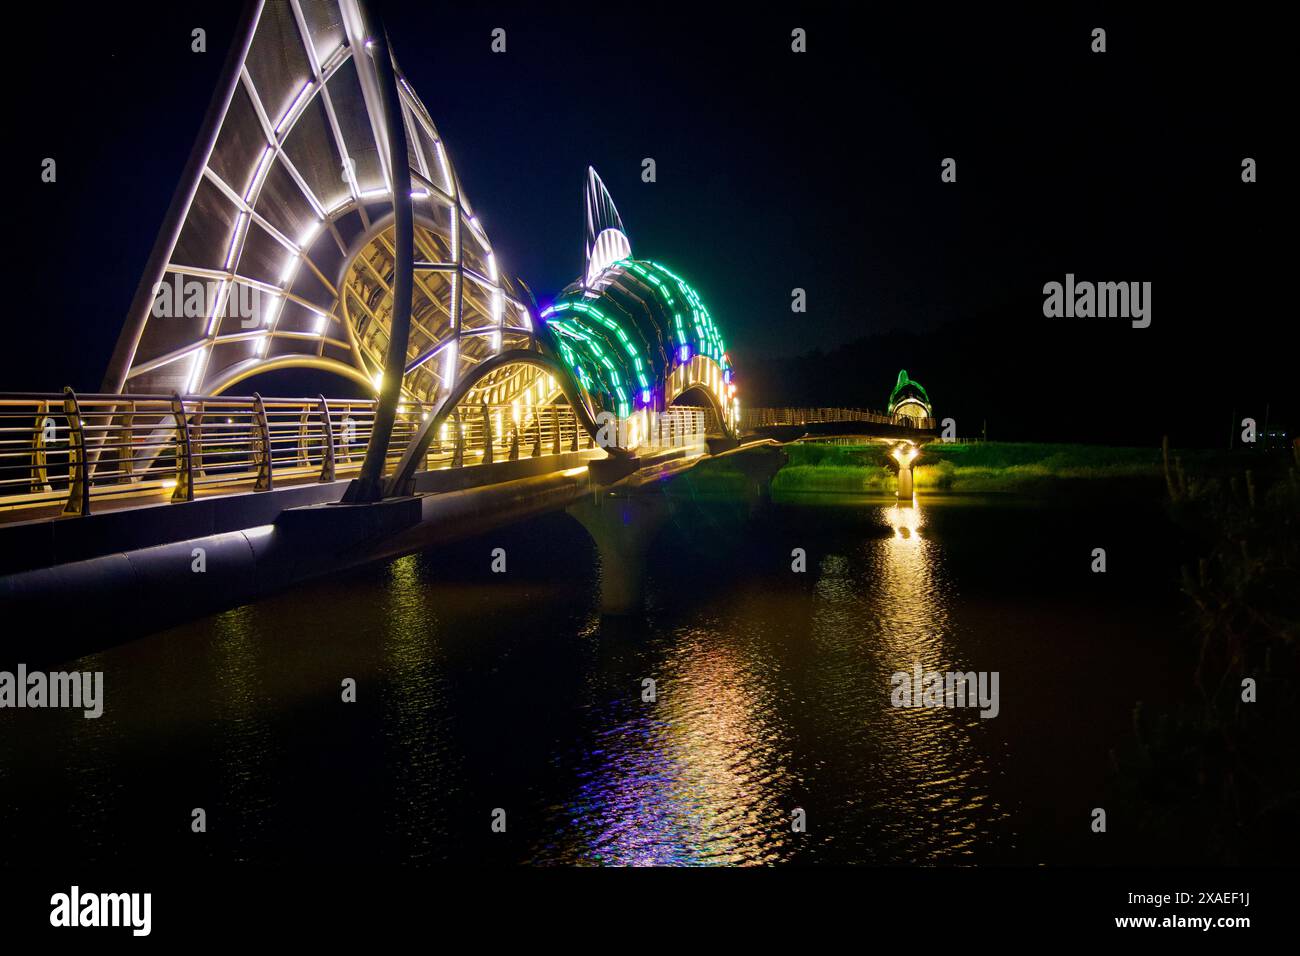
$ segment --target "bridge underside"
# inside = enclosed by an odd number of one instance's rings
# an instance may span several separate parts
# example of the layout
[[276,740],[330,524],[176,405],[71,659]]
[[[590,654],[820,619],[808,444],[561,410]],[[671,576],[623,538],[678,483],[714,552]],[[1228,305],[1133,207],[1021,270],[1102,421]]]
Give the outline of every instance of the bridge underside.
[[[597,495],[656,495],[661,484],[711,458],[704,443],[698,442],[636,458],[611,459],[601,449],[586,449],[544,458],[523,458],[474,467],[420,473],[415,495],[364,505],[337,505],[346,480],[227,495],[189,502],[96,514],[73,520],[32,521],[0,525],[0,604],[25,620],[59,620],[60,627],[44,634],[38,647],[21,649],[28,659],[58,659],[252,601],[322,575],[447,543],[571,506]],[[771,440],[759,439],[725,454],[773,448]],[[194,559],[202,552],[205,573],[194,573]],[[0,660],[18,652],[12,645],[0,648]],[[70,607],[67,595],[79,595]]]

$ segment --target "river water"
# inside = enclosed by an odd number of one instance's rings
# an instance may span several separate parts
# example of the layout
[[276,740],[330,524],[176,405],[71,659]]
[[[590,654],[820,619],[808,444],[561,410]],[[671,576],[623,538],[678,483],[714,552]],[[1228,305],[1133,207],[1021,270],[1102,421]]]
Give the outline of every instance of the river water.
[[[1175,565],[1158,507],[1100,501],[1045,502],[1005,497],[930,497],[900,508],[892,499],[819,495],[783,500],[754,517],[697,504],[680,508],[662,529],[650,554],[645,615],[603,621],[597,610],[600,561],[583,528],[562,513],[446,549],[367,568],[83,658],[68,666],[105,672],[105,713],[99,720],[64,711],[0,710],[0,820],[8,853],[68,851],[101,861],[391,861],[612,864],[1128,862],[1143,856],[1118,825],[1103,837],[1090,831],[1092,808],[1112,806],[1111,754],[1131,736],[1133,705],[1163,706],[1186,681]],[[999,673],[998,711],[892,707],[890,675],[918,664],[927,670]],[[1107,549],[1107,573],[1090,570],[1096,547]],[[506,572],[493,574],[491,551],[505,548]],[[193,809],[206,812],[206,833],[191,832]],[[356,703],[342,701],[344,679],[356,681]],[[806,554],[806,572],[792,571],[794,548]]]

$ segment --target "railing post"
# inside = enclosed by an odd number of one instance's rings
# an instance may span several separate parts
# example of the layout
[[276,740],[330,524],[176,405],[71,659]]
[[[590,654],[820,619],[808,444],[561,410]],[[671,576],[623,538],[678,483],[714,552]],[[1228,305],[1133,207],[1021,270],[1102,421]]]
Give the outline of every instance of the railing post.
[[47,428],[46,422],[50,422],[48,428],[54,428],[54,420],[49,414],[48,402],[38,402],[38,409],[32,441],[32,458],[31,491],[39,493],[53,491],[48,479],[47,441],[45,437]]
[[335,477],[336,465],[332,422],[327,400],[321,393],[318,397],[319,403],[319,414],[323,436],[322,462],[320,475],[318,481],[323,482],[333,481]]
[[520,431],[519,422],[512,420],[510,427],[511,433],[511,438],[508,455],[508,460],[515,461],[519,459],[520,443]]
[[189,432],[189,426],[184,407],[184,403],[179,393],[173,393],[172,411],[176,427],[176,440],[177,484],[172,495],[172,501],[194,501],[193,464]]
[[298,457],[297,462],[298,467],[306,467],[310,465],[310,421],[311,413],[309,408],[305,407],[300,413],[297,446]]
[[460,468],[464,466],[464,458],[465,442],[463,426],[460,416],[459,407],[455,407],[452,412],[455,434],[453,456],[451,464],[451,468]]
[[560,419],[559,413],[557,405],[553,404],[550,407],[553,432],[552,441],[552,454],[559,455],[561,451],[561,442]]
[[191,455],[197,463],[197,467],[191,470],[202,478],[205,474],[205,455],[202,436],[203,436],[204,417],[205,407],[201,398],[197,404],[197,409],[189,420],[188,432]]
[[579,432],[581,431],[576,411],[570,405],[569,412],[572,418],[573,434],[571,442],[571,451],[576,452],[579,450]]
[[122,414],[121,421],[117,433],[117,457],[120,473],[118,479],[119,483],[132,483],[134,478],[133,429],[134,415],[132,410]]
[[542,424],[540,415],[535,409],[532,416],[535,433],[532,457],[540,457],[542,453]]
[[253,459],[257,469],[257,477],[254,488],[255,491],[268,491],[273,489],[272,458],[272,451],[269,435],[269,427],[264,402],[259,393],[253,393],[256,430],[256,440],[253,451]]
[[69,494],[63,510],[64,515],[89,515],[90,509],[88,466],[86,452],[84,425],[78,400],[75,393],[71,387],[65,387],[63,409],[69,425]]
[[485,446],[482,464],[492,464],[494,460],[493,451],[493,444],[494,438],[489,408],[485,400],[481,404],[484,427],[484,440]]

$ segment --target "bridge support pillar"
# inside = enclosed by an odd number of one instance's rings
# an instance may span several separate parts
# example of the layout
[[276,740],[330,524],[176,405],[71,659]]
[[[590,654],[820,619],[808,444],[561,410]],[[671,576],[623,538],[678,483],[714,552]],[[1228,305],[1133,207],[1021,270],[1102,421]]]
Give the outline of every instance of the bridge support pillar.
[[913,470],[911,464],[903,464],[899,466],[897,497],[901,500],[911,501],[913,497]]
[[762,448],[728,457],[724,460],[724,467],[733,469],[744,477],[743,493],[750,514],[754,515],[771,504],[771,483],[774,476],[788,461],[788,456],[782,448]]
[[597,546],[601,568],[601,612],[610,615],[627,615],[639,612],[643,604],[645,581],[645,559],[652,540],[667,517],[669,504],[661,494],[623,495],[601,493],[584,498],[567,509],[587,530]]

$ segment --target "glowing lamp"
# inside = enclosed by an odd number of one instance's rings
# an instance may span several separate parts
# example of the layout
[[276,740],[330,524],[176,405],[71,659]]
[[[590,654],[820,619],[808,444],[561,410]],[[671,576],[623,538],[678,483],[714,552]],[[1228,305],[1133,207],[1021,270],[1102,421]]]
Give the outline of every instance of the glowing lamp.
[[917,455],[916,447],[910,446],[899,446],[894,449],[891,454],[901,466],[908,467]]

